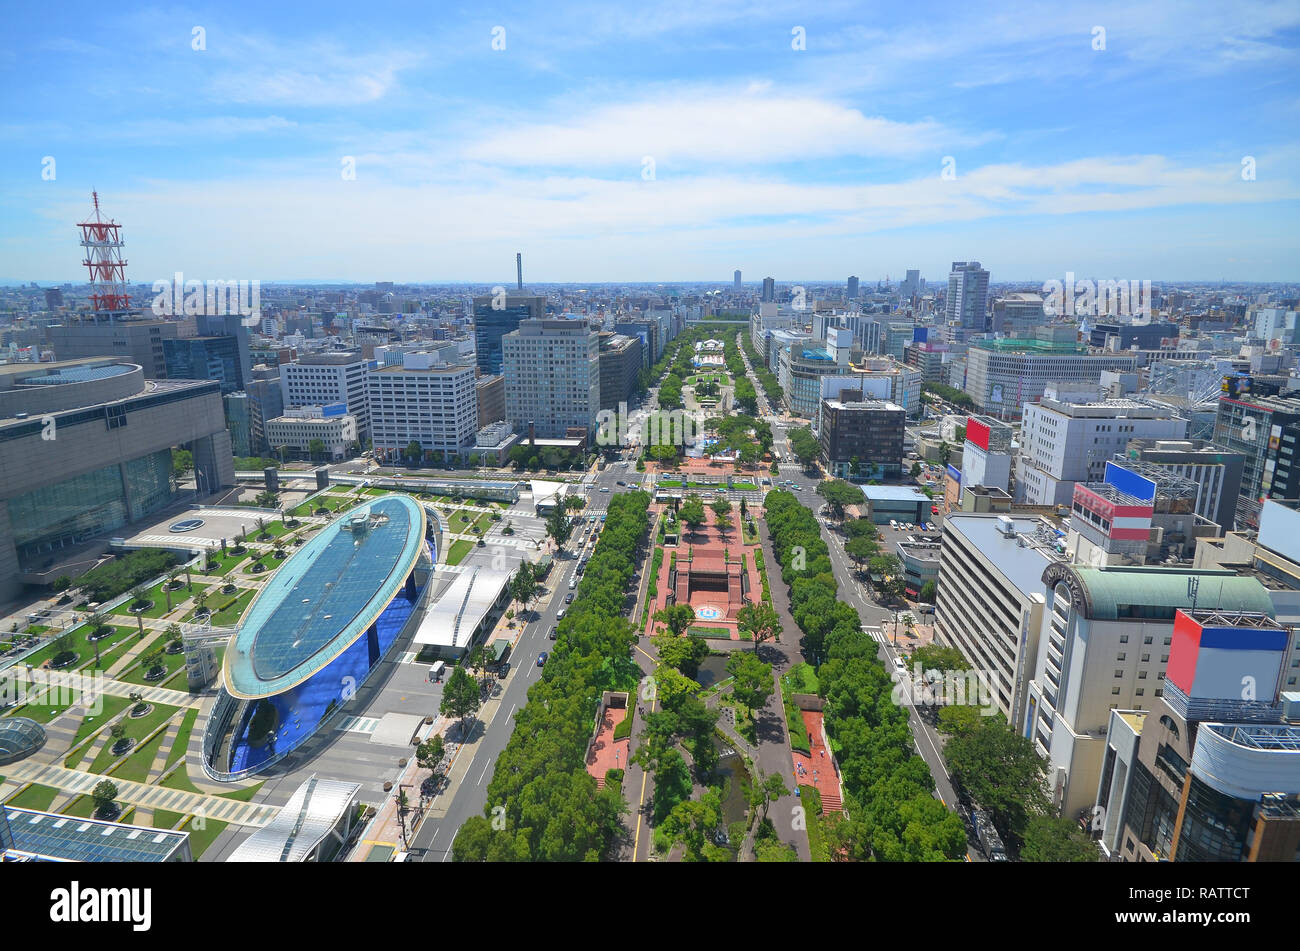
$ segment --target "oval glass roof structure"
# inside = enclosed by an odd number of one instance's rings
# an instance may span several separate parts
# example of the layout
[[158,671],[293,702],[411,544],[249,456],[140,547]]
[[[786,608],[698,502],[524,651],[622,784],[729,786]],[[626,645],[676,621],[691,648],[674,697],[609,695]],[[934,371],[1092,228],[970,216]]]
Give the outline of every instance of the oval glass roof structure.
[[22,759],[40,750],[46,742],[46,733],[42,726],[36,721],[23,717],[0,718],[0,765],[6,765]]
[[252,603],[224,659],[225,688],[234,696],[247,699],[274,695],[311,677],[350,646],[376,619],[400,589],[422,551],[426,524],[422,506],[405,495],[391,495],[361,504],[323,528],[283,563]]

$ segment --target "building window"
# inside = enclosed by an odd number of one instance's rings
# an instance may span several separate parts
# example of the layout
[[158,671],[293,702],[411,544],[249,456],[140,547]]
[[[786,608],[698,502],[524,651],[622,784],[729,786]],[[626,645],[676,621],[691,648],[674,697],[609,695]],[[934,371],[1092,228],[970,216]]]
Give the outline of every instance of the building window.
[[1119,642],[1122,644],[1128,644],[1129,636],[1125,634],[1120,636]]
[[1153,636],[1145,636],[1143,643],[1148,645],[1153,643]]
[[1115,678],[1121,678],[1123,675],[1123,671],[1120,669],[1115,669],[1114,674]]
[[1119,652],[1116,659],[1121,662],[1126,660],[1126,652]]
[[1118,685],[1112,688],[1112,695],[1118,695],[1121,689]]

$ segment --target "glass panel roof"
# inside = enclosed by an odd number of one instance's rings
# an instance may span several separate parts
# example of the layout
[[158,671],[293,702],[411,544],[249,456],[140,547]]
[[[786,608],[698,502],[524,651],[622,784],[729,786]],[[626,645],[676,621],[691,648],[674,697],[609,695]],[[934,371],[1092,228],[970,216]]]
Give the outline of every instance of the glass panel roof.
[[[418,504],[406,496],[390,495],[362,504],[322,529],[301,550],[285,561],[252,605],[227,656],[231,685],[240,694],[260,696],[276,693],[320,669],[360,634],[398,590],[422,548],[425,520]],[[358,525],[358,517],[368,513],[371,517],[365,528]]]

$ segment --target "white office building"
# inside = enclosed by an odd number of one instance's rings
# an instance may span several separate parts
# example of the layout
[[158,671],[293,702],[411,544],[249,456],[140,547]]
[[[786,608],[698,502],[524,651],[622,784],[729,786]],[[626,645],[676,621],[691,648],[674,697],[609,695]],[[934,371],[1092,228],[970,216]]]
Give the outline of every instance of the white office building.
[[1045,601],[1044,571],[1061,558],[1061,546],[1054,529],[1042,519],[983,513],[952,513],[945,517],[935,608],[935,642],[958,649],[975,670],[987,676],[994,704],[1012,725],[1020,722],[1037,651]]
[[506,406],[506,418],[512,420],[522,433],[528,433],[530,423],[537,438],[565,438],[570,429],[582,429],[590,436],[595,430],[600,402],[599,335],[585,320],[528,319],[520,322],[519,329],[502,337]]
[[1025,406],[1016,471],[1016,501],[1036,505],[1071,505],[1075,484],[1104,481],[1107,462],[1123,451],[1131,439],[1183,439],[1186,434],[1187,420],[1175,418],[1164,408],[1124,399],[1078,403],[1056,398],[1056,392],[1050,388],[1042,400]]
[[474,366],[469,363],[444,363],[441,358],[446,352],[404,353],[401,364],[372,369],[367,378],[368,401],[371,411],[374,449],[377,460],[399,457],[411,443],[418,443],[426,460],[430,460],[433,453],[442,453],[444,458],[457,457],[474,444],[478,423],[478,411]]
[[284,407],[322,406],[343,403],[347,411],[356,418],[359,437],[363,441],[371,436],[366,391],[366,376],[374,361],[366,360],[358,350],[334,353],[308,354],[295,361],[280,366],[280,384]]
[[302,457],[312,456],[313,442],[319,441],[318,454],[326,459],[337,461],[350,457],[353,444],[358,442],[356,418],[341,403],[328,406],[299,407],[286,410],[283,415],[266,421],[266,432],[269,446],[274,453],[286,449]]

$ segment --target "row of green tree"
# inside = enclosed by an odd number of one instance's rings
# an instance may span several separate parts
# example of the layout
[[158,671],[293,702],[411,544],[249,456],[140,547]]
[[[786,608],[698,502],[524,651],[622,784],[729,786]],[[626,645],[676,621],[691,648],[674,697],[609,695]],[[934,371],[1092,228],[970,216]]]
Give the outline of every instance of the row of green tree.
[[968,409],[975,409],[975,403],[972,397],[964,391],[941,383],[925,383],[922,388],[924,392],[931,393],[956,406]]
[[826,817],[824,825],[832,856],[838,859],[894,861],[960,860],[965,855],[966,837],[962,821],[933,797],[933,780],[924,761],[915,754],[906,709],[893,702],[891,679],[877,655],[879,645],[861,629],[861,620],[852,607],[838,600],[830,559],[815,516],[790,493],[776,490],[766,498],[766,519],[784,580],[790,586],[791,612],[804,635],[805,652],[818,666],[819,693],[825,698],[826,725],[837,751],[844,791],[844,812]]
[[585,765],[585,751],[603,690],[635,690],[641,673],[630,656],[637,634],[623,612],[639,550],[648,534],[650,496],[638,490],[613,496],[598,544],[589,560],[574,602],[559,625],[557,641],[541,677],[529,690],[527,703],[515,713],[515,730],[498,758],[483,814],[467,820],[455,838],[452,856],[458,861],[594,861],[607,857],[618,835],[626,805],[614,785],[598,790]]

